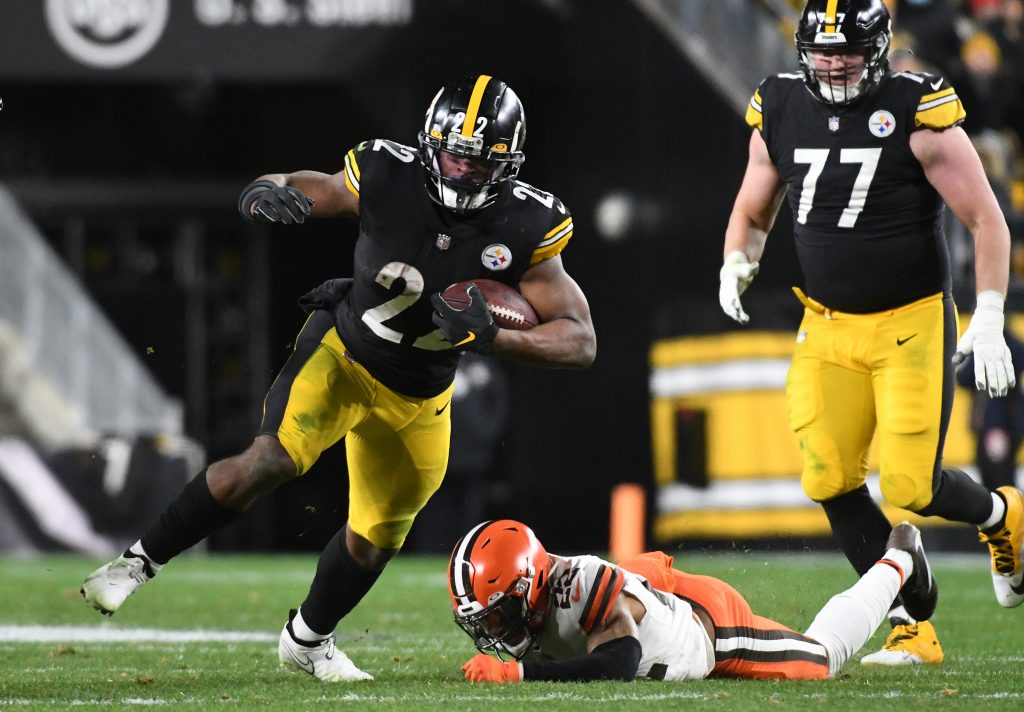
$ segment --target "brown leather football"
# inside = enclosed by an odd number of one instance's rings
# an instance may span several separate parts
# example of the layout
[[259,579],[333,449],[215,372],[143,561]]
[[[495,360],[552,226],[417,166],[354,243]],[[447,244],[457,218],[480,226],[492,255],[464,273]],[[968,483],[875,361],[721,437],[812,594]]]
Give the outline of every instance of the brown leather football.
[[526,330],[537,326],[539,319],[533,307],[520,292],[498,281],[486,279],[474,279],[453,284],[440,293],[443,300],[454,309],[461,310],[466,308],[470,302],[467,291],[471,284],[476,284],[486,300],[490,312],[496,324],[501,328],[516,330]]

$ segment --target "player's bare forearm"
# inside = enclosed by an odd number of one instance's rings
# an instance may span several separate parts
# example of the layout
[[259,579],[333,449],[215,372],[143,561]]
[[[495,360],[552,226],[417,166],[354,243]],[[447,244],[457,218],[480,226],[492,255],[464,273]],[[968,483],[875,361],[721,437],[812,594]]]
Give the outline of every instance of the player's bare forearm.
[[596,337],[593,326],[588,317],[585,323],[572,318],[561,318],[541,324],[527,331],[500,329],[493,343],[491,353],[509,359],[547,368],[586,368],[592,363],[596,355]]
[[752,262],[759,261],[763,253],[767,238],[767,231],[759,228],[755,225],[750,217],[734,209],[730,216],[723,248],[723,258],[733,252],[738,251],[746,255],[747,259]]
[[1010,244],[1010,236],[1008,227],[1001,213],[990,217],[971,230],[974,236],[975,246],[976,293],[991,290],[1006,294],[1008,287]]
[[585,368],[592,363],[596,355],[596,336],[587,300],[579,285],[565,272],[560,255],[536,264],[526,271],[519,285],[520,291],[533,306],[541,321],[538,326],[526,331],[500,330],[493,344],[492,352],[503,357],[549,368]]
[[359,197],[351,192],[345,183],[344,177],[341,173],[333,175],[315,171],[304,170],[291,173],[267,174],[260,179],[269,180],[283,186],[292,186],[314,201],[311,210],[311,217],[358,216]]

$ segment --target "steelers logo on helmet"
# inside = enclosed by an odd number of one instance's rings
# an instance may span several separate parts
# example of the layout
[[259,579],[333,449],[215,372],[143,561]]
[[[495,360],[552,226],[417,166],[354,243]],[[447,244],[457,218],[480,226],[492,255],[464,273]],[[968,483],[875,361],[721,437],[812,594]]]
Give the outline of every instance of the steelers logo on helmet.
[[501,271],[506,269],[511,265],[512,257],[510,249],[505,244],[491,244],[486,247],[481,254],[481,260],[483,265],[488,269],[494,271]]
[[892,35],[890,14],[883,0],[809,0],[801,14],[795,36],[801,70],[805,84],[816,99],[830,105],[846,105],[858,100],[870,92],[889,73],[888,52]]
[[886,110],[879,110],[872,113],[868,121],[869,129],[874,136],[881,137],[888,137],[895,131],[896,125],[894,114]]
[[516,177],[525,157],[522,150],[525,140],[525,117],[523,107],[515,92],[503,82],[488,75],[477,75],[445,86],[435,96],[428,108],[423,128],[419,135],[420,160],[426,172],[428,193],[435,202],[458,213],[480,209],[493,204],[503,184]]

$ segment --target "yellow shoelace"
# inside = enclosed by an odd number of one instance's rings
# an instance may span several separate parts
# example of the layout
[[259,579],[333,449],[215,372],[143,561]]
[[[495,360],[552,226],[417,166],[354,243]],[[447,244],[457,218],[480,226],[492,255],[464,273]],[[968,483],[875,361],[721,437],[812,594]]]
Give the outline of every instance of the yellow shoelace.
[[1009,530],[1004,527],[995,533],[989,534],[979,531],[979,538],[982,543],[988,544],[991,549],[994,562],[994,568],[998,573],[1006,575],[1014,573],[1015,559]]

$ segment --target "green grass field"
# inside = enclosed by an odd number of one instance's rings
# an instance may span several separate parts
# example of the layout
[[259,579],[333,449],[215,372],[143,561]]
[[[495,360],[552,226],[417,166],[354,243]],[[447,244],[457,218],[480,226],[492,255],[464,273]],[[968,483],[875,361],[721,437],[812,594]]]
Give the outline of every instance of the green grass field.
[[[640,681],[632,683],[473,685],[462,680],[459,666],[475,652],[469,639],[450,621],[445,575],[446,561],[439,557],[400,556],[339,630],[339,645],[363,669],[376,675],[373,682],[325,685],[302,673],[280,669],[275,644],[288,609],[303,599],[316,562],[313,556],[195,556],[178,558],[111,619],[102,618],[78,597],[79,581],[101,562],[83,558],[55,557],[0,562],[0,708],[31,709],[90,708],[125,709],[164,704],[184,709],[371,709],[520,710],[538,704],[545,710],[588,709],[610,702],[616,710],[678,708],[695,704],[725,710],[750,710],[764,705],[786,710],[865,710],[887,708],[1018,710],[1024,705],[1024,609],[1004,610],[995,605],[984,558],[932,557],[943,588],[940,606],[934,620],[947,654],[940,667],[881,669],[851,661],[837,680],[810,683],[709,680],[687,683]],[[852,572],[841,557],[751,554],[702,555],[676,555],[688,570],[721,576],[745,594],[755,610],[802,630],[830,595],[852,583]],[[162,632],[232,631],[249,633],[249,638],[232,642],[161,640],[152,629]],[[141,638],[130,642],[103,640],[99,633],[135,632]],[[885,634],[880,630],[862,653],[879,647]]]

